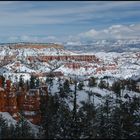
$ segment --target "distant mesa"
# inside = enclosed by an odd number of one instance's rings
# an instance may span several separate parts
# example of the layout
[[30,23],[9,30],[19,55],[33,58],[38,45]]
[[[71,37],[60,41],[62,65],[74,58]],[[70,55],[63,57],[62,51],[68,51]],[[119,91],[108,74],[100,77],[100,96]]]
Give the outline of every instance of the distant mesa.
[[50,48],[55,48],[64,49],[64,46],[59,44],[51,43],[10,43],[8,44],[11,49],[16,49],[25,48],[29,48],[33,49],[33,48],[37,49]]

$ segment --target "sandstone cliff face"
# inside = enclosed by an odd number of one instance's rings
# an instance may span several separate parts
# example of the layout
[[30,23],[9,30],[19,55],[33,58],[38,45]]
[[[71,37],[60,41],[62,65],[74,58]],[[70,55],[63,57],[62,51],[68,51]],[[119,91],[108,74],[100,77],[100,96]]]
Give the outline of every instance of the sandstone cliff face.
[[33,56],[29,56],[26,58],[30,61],[36,60],[36,58],[43,62],[48,62],[49,61],[56,60],[61,61],[59,60],[66,61],[71,60],[80,61],[93,62],[91,61],[98,62],[99,60],[99,59],[95,57],[97,56],[91,55],[65,55],[63,56],[37,56],[39,57]]

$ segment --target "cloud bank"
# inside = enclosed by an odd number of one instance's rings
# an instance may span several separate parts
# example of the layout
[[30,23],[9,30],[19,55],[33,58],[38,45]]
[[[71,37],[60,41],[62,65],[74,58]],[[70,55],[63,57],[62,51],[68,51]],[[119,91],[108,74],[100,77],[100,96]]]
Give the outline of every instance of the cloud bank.
[[140,24],[135,25],[133,24],[129,25],[113,25],[105,29],[99,30],[92,29],[86,32],[82,33],[81,33],[77,36],[79,36],[79,38],[83,39],[81,38],[87,39],[85,38],[90,39],[129,39],[140,38]]
[[79,34],[76,36],[70,36],[68,39],[68,45],[71,44],[77,44],[86,43],[91,41],[92,42],[94,40],[108,40],[115,39],[113,40],[120,39],[140,39],[140,24],[133,24],[129,25],[113,25],[107,28],[101,30],[91,29],[89,31],[83,32]]
[[19,36],[12,36],[8,38],[8,41],[11,42],[20,42],[18,41],[25,42],[54,42],[54,43],[58,42],[60,43],[67,42],[68,45],[81,45],[84,41],[84,43],[95,40],[98,40],[103,39],[101,40],[108,39],[106,40],[115,39],[140,39],[140,24],[133,24],[129,25],[113,25],[107,28],[101,30],[91,29],[88,31],[80,33],[74,36],[69,36],[64,39],[66,40],[61,40],[63,39],[55,36],[40,37],[38,36],[31,36],[27,35]]
[[43,37],[35,36],[24,35],[22,36],[14,36],[8,37],[8,42],[34,42],[38,43],[36,42],[44,43],[48,42],[53,43],[60,43],[58,39],[54,36]]

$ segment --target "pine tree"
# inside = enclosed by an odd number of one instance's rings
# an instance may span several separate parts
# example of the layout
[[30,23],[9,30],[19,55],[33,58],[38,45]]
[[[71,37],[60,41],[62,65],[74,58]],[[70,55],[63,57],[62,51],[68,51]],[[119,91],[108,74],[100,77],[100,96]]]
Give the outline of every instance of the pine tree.
[[30,82],[30,88],[33,89],[35,88],[35,80],[36,80],[35,76],[31,75]]
[[84,85],[83,82],[80,82],[78,85],[78,89],[81,90],[83,90]]
[[121,139],[122,137],[121,135],[122,131],[121,125],[122,127],[121,118],[121,113],[120,108],[116,106],[112,112],[111,120],[112,124],[111,135],[110,137],[114,139]]
[[97,110],[96,114],[96,118],[97,126],[96,124],[97,132],[96,138],[106,138],[106,134],[107,136],[106,131],[107,131],[106,127],[106,123],[104,122],[106,122],[104,113],[103,109],[103,105],[100,105]]
[[7,133],[8,138],[6,139],[13,139],[14,138],[15,126],[12,124],[10,124],[9,129],[9,134],[7,131],[8,135]]
[[75,87],[74,90],[74,95],[73,108],[73,113],[71,127],[71,137],[74,138],[78,138],[78,137],[77,133],[78,135],[77,128],[78,130],[77,119],[77,79],[75,79],[74,82]]
[[35,83],[36,87],[39,87],[40,82],[39,79],[40,78],[37,78]]
[[70,85],[68,80],[65,80],[64,84],[63,85],[64,92],[69,93],[70,91]]
[[20,75],[19,83],[19,87],[23,87],[24,83],[23,77],[24,76]]
[[46,111],[46,115],[42,124],[43,128],[43,131],[45,131],[44,136],[44,138],[51,139],[66,139],[80,137],[78,128],[81,129],[76,125],[79,123],[75,122],[73,111],[70,111],[69,105],[67,104],[63,98],[59,98],[59,96],[57,95],[53,96],[49,96],[49,99],[47,105]]
[[107,88],[106,84],[101,78],[99,85],[98,85],[101,89],[106,88]]
[[42,126],[44,131],[44,138],[51,139],[55,138],[56,133],[57,135],[58,128],[56,128],[57,126],[57,122],[56,124],[57,120],[57,117],[56,119],[55,115],[58,109],[59,105],[58,99],[57,96],[52,96],[50,95],[48,99],[45,116],[42,122]]
[[90,86],[88,87],[92,87],[97,85],[96,80],[96,78],[92,77],[90,77],[88,85]]
[[104,100],[105,100],[104,104],[99,106],[99,108],[97,108],[97,112],[95,113],[97,113],[96,117],[96,121],[98,125],[97,126],[97,138],[111,138],[111,130],[112,128],[111,115],[112,110],[111,112],[112,105],[111,107],[112,103],[112,100],[109,99],[111,99],[110,96],[106,96]]
[[51,88],[53,85],[53,77],[46,77],[46,82],[48,85],[48,90],[50,94],[51,92]]
[[30,84],[28,79],[26,82],[26,90],[28,91],[30,88]]
[[22,116],[18,122],[17,122],[14,133],[14,138],[19,139],[29,139],[34,138],[34,136],[31,131],[31,128],[28,122],[27,122]]
[[8,135],[8,124],[6,120],[1,116],[3,115],[0,115],[0,139],[4,139],[8,138],[7,133]]
[[5,83],[5,77],[1,75],[0,74],[0,78],[2,81],[2,86],[4,89]]
[[[138,109],[140,104],[138,103],[139,104],[137,107],[136,103],[137,105],[137,101],[132,99],[130,100],[128,101],[130,102],[126,101],[126,102],[122,104],[121,108],[122,120],[122,136],[125,138],[139,138],[140,135],[139,134],[140,131],[139,126],[135,125],[138,124],[139,124],[140,120],[140,118],[137,111],[140,109]],[[140,101],[139,98],[138,100]]]
[[80,113],[81,123],[82,124],[80,128],[81,130],[82,128],[81,135],[82,133],[82,138],[86,138],[91,139],[95,138],[96,134],[96,130],[95,121],[96,112],[94,104],[95,103],[91,101],[91,94],[89,94],[89,99],[85,102],[82,103],[82,106],[79,111],[78,114]]
[[59,84],[59,88],[58,86],[60,97],[64,98],[62,97],[66,97],[63,86],[60,82]]
[[37,139],[45,139],[45,132],[43,127],[41,126],[39,126],[39,132],[37,134]]
[[117,81],[112,84],[112,89],[116,94],[117,97],[120,97],[121,95],[121,82],[119,81]]

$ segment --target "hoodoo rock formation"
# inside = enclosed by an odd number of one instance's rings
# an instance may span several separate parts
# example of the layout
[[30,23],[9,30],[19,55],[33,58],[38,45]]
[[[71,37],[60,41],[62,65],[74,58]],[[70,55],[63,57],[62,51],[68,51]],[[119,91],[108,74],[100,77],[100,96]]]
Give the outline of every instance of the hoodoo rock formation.
[[20,118],[21,113],[21,111],[23,116],[34,124],[40,124],[42,119],[40,108],[41,108],[41,99],[43,98],[45,102],[44,103],[48,102],[47,101],[47,99],[48,91],[47,86],[39,87],[35,89],[30,89],[28,90],[20,87],[18,90],[14,85],[12,87],[11,85],[11,81],[9,80],[6,81],[6,88],[2,87],[2,81],[0,78],[0,112],[9,112],[12,116],[13,118],[17,120]]

